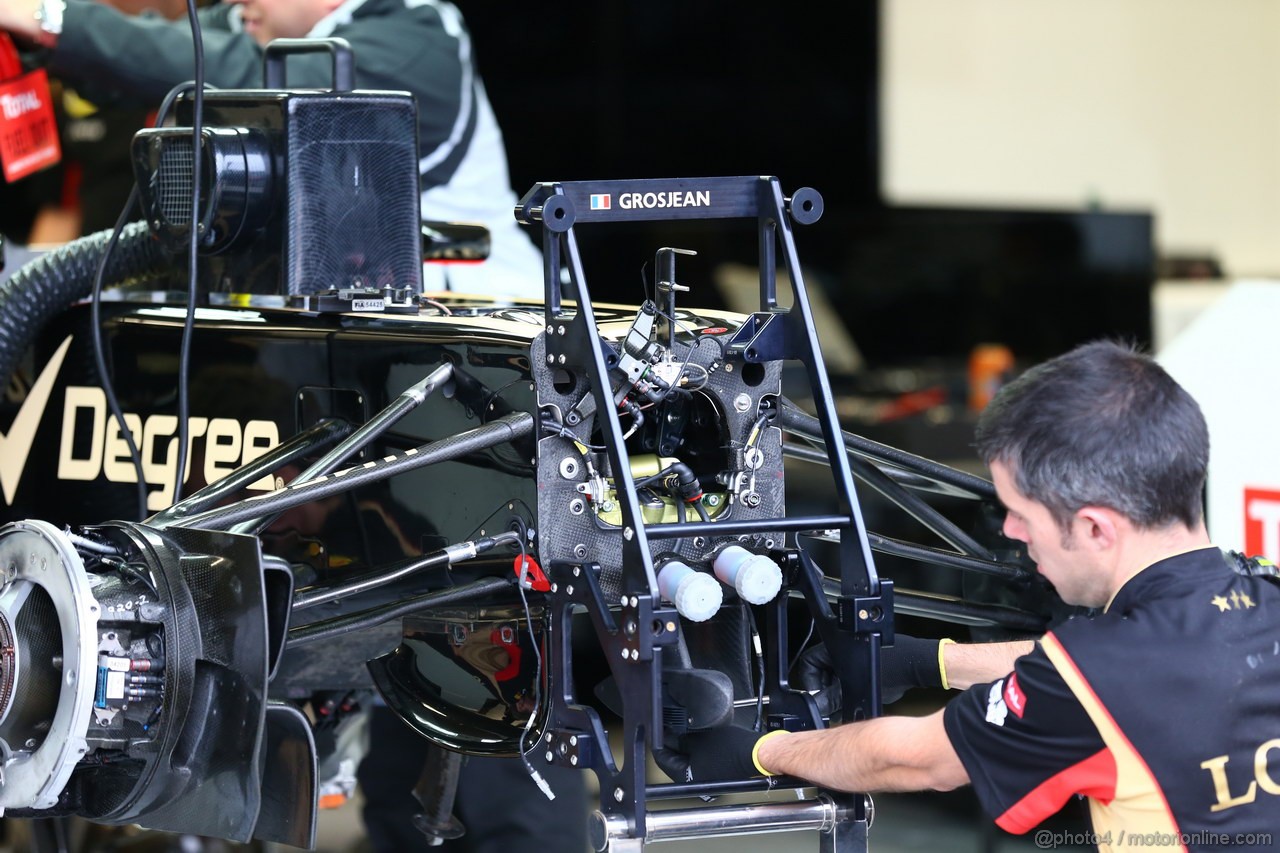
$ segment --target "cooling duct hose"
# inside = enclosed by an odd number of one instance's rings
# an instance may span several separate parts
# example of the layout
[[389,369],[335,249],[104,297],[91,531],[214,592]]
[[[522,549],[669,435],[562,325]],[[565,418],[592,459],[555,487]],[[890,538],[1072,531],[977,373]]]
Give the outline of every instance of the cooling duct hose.
[[[110,243],[113,230],[108,229],[73,241],[50,251],[22,267],[0,285],[0,316],[6,321],[0,325],[0,380],[6,381],[13,375],[23,355],[47,322],[76,302],[90,297],[99,264]],[[104,287],[130,286],[172,270],[173,260],[143,221],[126,224],[111,253],[104,274]]]

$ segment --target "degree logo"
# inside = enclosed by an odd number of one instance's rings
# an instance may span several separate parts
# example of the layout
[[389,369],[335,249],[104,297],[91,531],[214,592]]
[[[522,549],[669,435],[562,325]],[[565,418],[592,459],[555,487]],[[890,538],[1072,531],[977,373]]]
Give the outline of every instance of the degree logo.
[[61,344],[34,382],[13,421],[7,435],[0,433],[0,485],[6,505],[11,505],[57,376],[72,339],[69,335]]
[[590,210],[608,210],[612,208],[611,199],[611,194],[590,194]]

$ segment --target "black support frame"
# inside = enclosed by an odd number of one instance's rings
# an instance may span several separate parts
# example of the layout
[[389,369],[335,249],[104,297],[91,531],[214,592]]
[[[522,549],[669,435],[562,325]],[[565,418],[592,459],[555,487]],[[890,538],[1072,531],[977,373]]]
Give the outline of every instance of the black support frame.
[[[753,527],[786,531],[839,530],[839,591],[834,608],[824,588],[821,571],[798,549],[779,554],[794,587],[804,594],[822,639],[849,650],[835,659],[844,691],[846,720],[879,716],[879,651],[882,638],[893,641],[892,583],[878,577],[861,513],[793,235],[793,224],[812,224],[822,215],[822,198],[808,187],[786,197],[776,177],[747,176],[697,179],[561,182],[536,184],[517,205],[516,218],[524,224],[541,228],[545,287],[545,362],[533,370],[573,369],[588,376],[621,508],[623,531],[620,601],[604,601],[594,564],[551,563],[549,717],[537,750],[550,762],[594,770],[600,781],[601,812],[626,818],[633,839],[645,839],[646,798],[663,796],[662,786],[645,785],[645,747],[662,748],[660,685],[663,647],[675,640],[676,611],[661,607],[649,541],[688,535],[696,528],[710,534],[732,534],[729,524],[645,524],[640,514],[623,433],[610,388],[609,373],[619,356],[598,334],[575,232],[577,225],[624,221],[756,219],[759,251],[759,307],[732,336],[725,355],[751,363],[792,360],[804,363],[838,498],[834,515],[757,520]],[[571,676],[570,615],[576,607],[586,607],[620,689],[625,727],[624,767],[617,767],[596,712],[576,703]],[[767,654],[771,723],[796,729],[823,726],[808,696],[788,689],[785,671],[786,649],[784,640]],[[855,816],[856,827],[844,827],[824,838],[823,847],[848,853],[866,848],[865,822]],[[778,307],[776,280],[779,248],[793,287],[794,303],[789,309]],[[768,609],[769,624],[785,629],[785,595]],[[567,294],[572,306],[562,299],[561,267],[568,268]],[[698,789],[704,795],[729,792],[710,785]],[[864,816],[860,794],[854,814]]]

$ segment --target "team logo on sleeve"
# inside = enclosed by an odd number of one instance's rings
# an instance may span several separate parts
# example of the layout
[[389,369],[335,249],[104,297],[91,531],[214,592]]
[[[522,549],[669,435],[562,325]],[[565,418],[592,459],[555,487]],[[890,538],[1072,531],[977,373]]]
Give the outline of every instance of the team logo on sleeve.
[[1026,695],[1021,690],[1016,678],[1016,674],[1011,674],[1005,684],[1002,696],[1004,703],[1010,712],[1020,719],[1024,716],[1026,705]]
[[986,715],[986,721],[998,726],[1003,726],[1008,713],[1008,708],[1004,696],[1004,690],[1005,680],[1003,679],[992,684],[989,691]]

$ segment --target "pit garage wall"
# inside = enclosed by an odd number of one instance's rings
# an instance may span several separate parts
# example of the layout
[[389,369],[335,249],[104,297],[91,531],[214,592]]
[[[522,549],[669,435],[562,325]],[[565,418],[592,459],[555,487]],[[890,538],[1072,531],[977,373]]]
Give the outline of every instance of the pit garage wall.
[[1211,535],[1218,545],[1280,559],[1280,354],[1276,327],[1280,309],[1280,112],[1280,3],[1264,0],[1207,3],[1196,0],[882,0],[882,171],[885,200],[891,204],[938,204],[1051,208],[1147,209],[1154,213],[1160,252],[1214,254],[1233,280],[1208,283],[1173,282],[1159,285],[1153,295],[1153,345],[1158,358],[1199,400],[1208,418],[1212,441],[1207,510]]
[[1207,515],[1210,534],[1215,544],[1280,561],[1280,346],[1277,339],[1277,320],[1280,316],[1280,280],[1246,280],[1227,285],[1219,297],[1157,352],[1157,358],[1199,402],[1207,418],[1212,441],[1207,494]]
[[882,0],[882,114],[883,190],[890,204],[938,204],[1082,209],[1096,203],[1109,210],[1149,209],[1156,215],[1157,245],[1164,253],[1213,252],[1233,276],[1280,275],[1280,109],[1280,4],[1272,0],[1033,0]]

